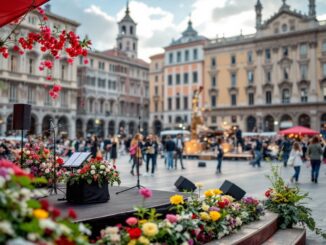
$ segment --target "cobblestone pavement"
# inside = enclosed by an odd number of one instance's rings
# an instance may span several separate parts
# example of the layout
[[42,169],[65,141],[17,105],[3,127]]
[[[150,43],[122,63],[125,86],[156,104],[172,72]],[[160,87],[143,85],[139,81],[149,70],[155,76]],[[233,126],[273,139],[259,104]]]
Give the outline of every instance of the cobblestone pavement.
[[[167,171],[163,159],[159,158],[158,160],[156,172],[154,176],[143,176],[145,169],[144,163],[140,169],[141,176],[140,179],[142,185],[152,189],[174,191],[176,190],[174,184],[180,175],[184,176],[193,182],[200,182],[204,185],[203,189],[220,187],[224,180],[227,179],[238,185],[245,190],[247,194],[260,199],[264,198],[264,192],[270,185],[269,181],[265,176],[270,173],[271,164],[283,165],[277,162],[271,163],[263,162],[261,168],[254,168],[245,161],[223,161],[222,168],[222,174],[215,174],[216,164],[215,160],[205,161],[208,167],[202,168],[197,167],[198,160],[184,160],[185,171],[180,169]],[[311,199],[307,201],[308,205],[313,211],[314,217],[319,227],[326,230],[326,170],[325,166],[321,167],[319,180],[319,184],[310,183],[310,169],[305,166],[302,167],[298,186],[305,192],[309,192]],[[136,177],[130,174],[131,164],[128,162],[129,156],[121,156],[116,163],[120,172],[121,172],[122,186],[132,186],[136,184]],[[326,242],[312,233],[308,231],[307,244],[326,244]],[[286,168],[282,168],[281,173],[285,180],[289,180],[294,171],[290,166]]]

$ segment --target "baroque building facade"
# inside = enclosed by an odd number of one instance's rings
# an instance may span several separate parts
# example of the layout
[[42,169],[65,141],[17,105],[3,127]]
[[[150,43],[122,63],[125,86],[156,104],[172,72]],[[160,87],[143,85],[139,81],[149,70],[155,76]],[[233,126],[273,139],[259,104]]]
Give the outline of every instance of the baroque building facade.
[[[188,128],[191,122],[192,110],[192,97],[194,92],[204,85],[204,46],[208,40],[204,37],[199,35],[193,27],[190,19],[187,27],[178,40],[172,40],[170,45],[164,48],[164,53],[152,56],[150,69],[151,113],[150,123],[152,131],[157,135],[162,129],[183,128]],[[199,105],[202,106],[204,101],[204,93],[199,97]]]
[[255,6],[256,16],[256,33],[252,35],[241,35],[236,37],[212,39],[205,47],[205,96],[210,112],[205,121],[212,128],[223,128],[237,125],[245,131],[254,132],[266,132],[275,131],[297,125],[305,126],[320,130],[326,122],[326,22],[316,20],[316,6],[314,0],[309,0],[309,7],[308,14],[303,14],[294,10],[284,1],[278,12],[263,22],[262,17],[263,6],[259,0]]
[[[58,132],[69,137],[75,137],[75,126],[77,103],[77,64],[69,64],[67,59],[63,56],[58,60],[52,60],[54,64],[53,75],[54,80],[59,82],[62,87],[59,100],[52,100],[48,93],[50,85],[53,85],[53,81],[46,81],[46,71],[40,71],[38,68],[42,59],[53,59],[45,53],[40,52],[38,47],[37,49],[25,52],[25,54],[19,55],[12,48],[8,59],[0,58],[0,136],[15,133],[12,131],[13,109],[13,104],[18,103],[27,103],[32,105],[31,125],[30,134],[49,134],[50,125],[50,121],[53,121],[55,125],[60,125]],[[50,28],[64,29],[75,32],[80,23],[74,21],[55,14],[50,11],[50,5],[47,5],[45,10],[48,17],[48,21]],[[19,30],[22,35],[26,35],[29,31],[37,31],[39,27],[39,21],[41,17],[37,11],[33,11],[27,15],[20,26]],[[2,37],[9,33],[12,27],[8,26],[4,26],[0,31]]]
[[96,134],[102,137],[113,136],[117,134],[125,135],[127,134],[134,135],[139,129],[146,135],[148,132],[149,110],[149,65],[144,61],[137,58],[137,52],[138,40],[136,32],[136,24],[130,16],[128,4],[124,16],[118,24],[119,31],[117,39],[117,48],[101,52],[89,52],[89,63],[85,65],[81,57],[79,61],[78,72],[78,85],[79,89],[78,100],[78,114],[76,122],[77,136],[85,136],[91,134]]

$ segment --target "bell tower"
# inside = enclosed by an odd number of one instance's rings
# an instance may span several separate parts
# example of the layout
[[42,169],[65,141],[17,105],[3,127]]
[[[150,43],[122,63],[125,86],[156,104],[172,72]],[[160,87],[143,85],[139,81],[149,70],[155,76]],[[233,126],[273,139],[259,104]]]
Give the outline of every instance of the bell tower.
[[262,11],[263,7],[260,1],[261,0],[257,0],[257,2],[255,6],[256,18],[256,30],[259,30],[261,28],[262,24]]
[[117,39],[116,37],[117,45],[117,49],[124,52],[131,58],[137,58],[138,50],[138,38],[136,34],[136,28],[137,24],[134,21],[130,16],[129,3],[129,1],[127,1],[126,9],[125,11],[125,15],[122,20],[118,23],[118,30],[119,28]]

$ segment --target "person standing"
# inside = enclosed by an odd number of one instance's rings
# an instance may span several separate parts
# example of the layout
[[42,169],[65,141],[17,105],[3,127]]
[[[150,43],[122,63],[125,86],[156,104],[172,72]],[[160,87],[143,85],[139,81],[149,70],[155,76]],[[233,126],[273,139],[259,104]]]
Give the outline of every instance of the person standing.
[[103,147],[105,155],[105,160],[108,160],[109,159],[109,155],[111,150],[112,143],[110,139],[109,138],[105,138],[107,139],[104,139],[103,143]]
[[95,159],[97,155],[98,149],[98,143],[97,136],[95,135],[93,135],[91,139],[91,145],[90,149],[91,153],[91,157]]
[[303,153],[299,143],[297,142],[296,141],[293,145],[292,149],[290,153],[289,159],[292,159],[292,165],[294,168],[295,173],[294,174],[291,178],[291,182],[295,181],[298,182],[301,168],[302,164],[303,166],[302,156],[303,158]]
[[178,136],[177,134],[175,149],[176,153],[175,154],[175,169],[177,169],[177,162],[179,158],[180,160],[181,167],[184,171],[185,168],[183,164],[183,155],[184,143],[182,137],[182,136],[180,133]]
[[110,150],[110,159],[112,160],[113,164],[116,164],[117,155],[119,154],[117,154],[118,150],[118,141],[117,137],[113,137],[112,140],[112,142]]
[[173,157],[175,148],[175,144],[173,140],[172,140],[170,135],[169,134],[166,138],[165,147],[167,159],[167,163],[168,169],[169,170],[173,169]]
[[146,156],[146,175],[149,176],[149,164],[151,160],[151,175],[154,176],[155,169],[156,165],[156,161],[158,149],[158,144],[155,139],[153,135],[149,135],[145,144]]
[[319,142],[319,140],[317,136],[315,136],[312,140],[311,144],[309,144],[307,153],[311,163],[311,181],[315,183],[318,183],[318,178],[321,162],[321,158],[323,153],[322,148]]
[[136,166],[137,175],[139,175],[139,166],[141,165],[142,161],[142,148],[141,150],[142,142],[142,138],[143,136],[139,133],[137,133],[132,140],[130,145],[129,152],[133,160],[133,162],[131,170],[131,175],[134,175],[134,169]]
[[259,138],[257,136],[255,143],[254,152],[255,158],[253,162],[253,166],[254,168],[256,164],[257,166],[260,167],[261,167],[262,149],[262,144]]
[[216,145],[217,153],[217,166],[216,173],[221,173],[222,160],[223,160],[224,153],[223,149],[221,145],[222,144],[222,140],[223,139],[219,138],[218,137]]
[[291,143],[288,137],[286,135],[282,144],[282,153],[283,151],[282,155],[284,167],[287,167],[287,163],[289,156],[289,155],[291,151]]

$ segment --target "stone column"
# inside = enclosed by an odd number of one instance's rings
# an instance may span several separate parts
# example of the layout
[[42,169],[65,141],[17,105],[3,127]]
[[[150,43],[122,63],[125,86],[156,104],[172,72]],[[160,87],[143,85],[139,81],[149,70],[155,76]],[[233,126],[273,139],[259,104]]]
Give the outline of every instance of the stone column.
[[317,97],[317,82],[318,84],[317,77],[317,53],[317,43],[318,42],[314,41],[309,44],[310,51],[310,55],[309,70],[308,77],[310,78],[311,84],[310,82],[309,101],[312,102],[316,102],[318,98]]
[[297,60],[300,59],[300,58],[297,51],[298,46],[295,44],[290,47],[293,52],[292,58],[293,62],[291,65],[291,68],[289,74],[289,80],[292,81],[292,88],[291,103],[296,103],[300,102],[300,91],[299,91],[297,82],[301,80],[301,77],[300,64],[298,64]]
[[257,86],[256,96],[257,94],[257,100],[256,102],[258,105],[263,104],[263,99],[264,97],[262,88],[264,79],[264,73],[262,59],[262,55],[263,51],[264,50],[260,49],[256,51],[257,57],[257,70],[256,74],[257,78],[256,77],[255,81],[257,85],[256,88]]
[[69,133],[68,135],[69,139],[75,139],[76,137],[76,121],[75,117],[70,117],[69,119],[68,117],[69,123]]

